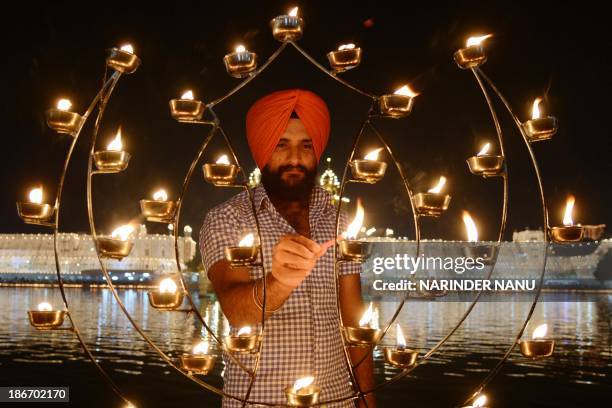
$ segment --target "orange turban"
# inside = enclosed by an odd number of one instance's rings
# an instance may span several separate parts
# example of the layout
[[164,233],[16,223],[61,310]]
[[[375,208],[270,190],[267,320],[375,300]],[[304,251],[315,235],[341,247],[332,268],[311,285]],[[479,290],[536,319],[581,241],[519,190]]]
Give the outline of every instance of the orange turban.
[[318,161],[328,141],[330,129],[330,116],[326,103],[317,95],[310,91],[299,89],[289,89],[271,93],[255,102],[249,110],[246,119],[246,130],[248,143],[254,159],[260,169],[266,165],[278,143],[280,138],[287,128],[289,119],[294,111],[305,126],[306,130],[312,141],[315,154]]

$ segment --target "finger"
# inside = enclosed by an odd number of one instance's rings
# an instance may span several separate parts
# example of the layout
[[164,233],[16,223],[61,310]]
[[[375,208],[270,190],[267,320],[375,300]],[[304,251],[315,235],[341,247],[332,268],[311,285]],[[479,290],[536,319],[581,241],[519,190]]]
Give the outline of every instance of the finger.
[[313,253],[317,253],[320,249],[320,245],[313,241],[301,235],[291,235],[290,239],[301,244],[311,251]]
[[302,258],[307,259],[312,259],[314,256],[314,252],[309,250],[308,248],[301,244],[293,240],[286,239],[281,241],[277,247],[277,250],[279,250],[292,253]]
[[285,263],[292,263],[309,264],[313,264],[316,258],[314,256],[307,259],[299,256],[291,252],[280,250],[276,252],[275,258],[278,262]]

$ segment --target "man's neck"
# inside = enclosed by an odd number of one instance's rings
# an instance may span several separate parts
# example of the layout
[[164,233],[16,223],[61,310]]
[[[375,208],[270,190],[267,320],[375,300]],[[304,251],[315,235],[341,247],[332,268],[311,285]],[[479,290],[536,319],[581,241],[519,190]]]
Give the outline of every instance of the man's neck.
[[310,238],[309,217],[308,205],[309,203],[309,197],[304,198],[297,200],[287,200],[272,196],[268,196],[271,202],[277,210],[283,217],[298,233]]

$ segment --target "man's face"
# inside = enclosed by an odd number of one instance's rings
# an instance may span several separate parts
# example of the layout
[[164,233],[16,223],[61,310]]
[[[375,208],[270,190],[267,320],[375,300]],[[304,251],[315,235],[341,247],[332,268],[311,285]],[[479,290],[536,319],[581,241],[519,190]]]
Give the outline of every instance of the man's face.
[[262,182],[268,194],[279,198],[297,200],[307,198],[313,186],[317,171],[317,161],[313,146],[312,141],[300,119],[290,118],[285,132],[281,137],[267,164],[262,170]]

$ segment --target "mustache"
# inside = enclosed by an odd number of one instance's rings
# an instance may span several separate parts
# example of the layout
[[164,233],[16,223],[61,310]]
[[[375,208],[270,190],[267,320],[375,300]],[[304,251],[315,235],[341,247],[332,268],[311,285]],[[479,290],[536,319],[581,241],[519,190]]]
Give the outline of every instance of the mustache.
[[281,174],[287,171],[298,170],[298,169],[302,171],[304,173],[308,173],[308,169],[305,166],[301,165],[287,165],[283,166],[280,166],[278,169],[278,174]]

